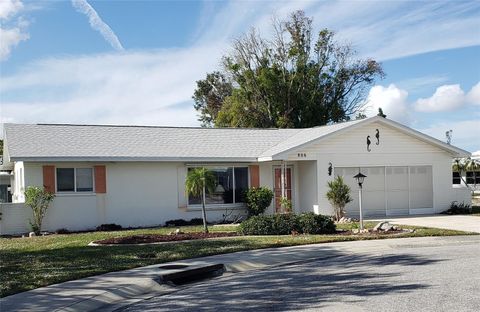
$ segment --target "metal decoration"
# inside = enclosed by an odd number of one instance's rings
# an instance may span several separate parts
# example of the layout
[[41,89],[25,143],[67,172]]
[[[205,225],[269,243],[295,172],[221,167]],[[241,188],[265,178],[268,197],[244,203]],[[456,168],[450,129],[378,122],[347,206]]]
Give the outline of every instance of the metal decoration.
[[367,151],[370,152],[371,151],[370,146],[371,142],[369,134],[367,137]]
[[380,141],[380,134],[378,129],[376,129],[376,135],[375,136],[377,140],[376,145],[379,145]]
[[328,171],[328,175],[331,176],[332,174],[333,166],[331,162],[329,162]]

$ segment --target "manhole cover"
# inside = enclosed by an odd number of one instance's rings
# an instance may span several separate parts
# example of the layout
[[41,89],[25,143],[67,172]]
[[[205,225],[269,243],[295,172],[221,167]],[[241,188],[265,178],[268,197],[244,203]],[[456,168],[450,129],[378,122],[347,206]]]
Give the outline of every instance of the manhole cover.
[[157,268],[170,270],[175,269],[180,269],[188,267],[188,265],[183,265],[177,264],[179,265],[166,265],[160,266]]

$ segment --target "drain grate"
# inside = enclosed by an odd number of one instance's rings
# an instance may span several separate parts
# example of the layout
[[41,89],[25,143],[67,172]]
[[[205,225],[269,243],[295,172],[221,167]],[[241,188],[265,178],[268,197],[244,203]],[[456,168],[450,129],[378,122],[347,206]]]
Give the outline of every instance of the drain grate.
[[161,269],[168,270],[181,269],[189,267],[187,266],[189,265],[175,264],[173,265],[166,265],[160,266],[157,268]]
[[160,276],[160,282],[171,284],[175,286],[183,285],[210,278],[221,276],[225,271],[225,266],[222,264],[216,264],[200,267],[192,268],[176,272],[168,273],[164,274]]

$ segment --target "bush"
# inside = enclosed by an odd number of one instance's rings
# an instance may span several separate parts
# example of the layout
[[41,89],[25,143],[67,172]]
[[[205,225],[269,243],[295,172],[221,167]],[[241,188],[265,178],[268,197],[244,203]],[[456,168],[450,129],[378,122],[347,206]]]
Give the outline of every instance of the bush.
[[345,184],[343,179],[341,176],[337,176],[334,180],[328,182],[329,191],[325,194],[327,198],[332,205],[334,209],[335,215],[335,220],[338,221],[345,215],[344,208],[347,204],[353,200],[350,196],[350,190],[349,186]]
[[39,235],[41,230],[43,219],[50,204],[54,200],[55,196],[54,194],[47,191],[43,188],[38,187],[34,186],[28,186],[25,192],[25,204],[31,208],[33,213],[33,220],[29,220],[33,232],[37,235]]
[[266,209],[270,206],[273,198],[273,193],[270,189],[263,187],[255,188],[257,187],[253,187],[246,191],[245,197],[246,201],[247,209],[249,216],[256,216],[264,213]]
[[442,213],[443,214],[453,215],[462,214],[471,214],[472,212],[472,207],[468,204],[463,203],[465,202],[459,203],[455,201],[453,203],[452,201],[450,208]]
[[239,232],[245,235],[287,235],[296,232],[306,234],[323,234],[334,233],[336,229],[335,225],[329,217],[321,215],[316,215],[312,212],[310,213],[303,213],[298,215],[294,214],[280,214],[263,216],[254,216],[241,223],[239,227]]
[[169,220],[165,222],[165,226],[170,227],[186,226],[201,225],[203,224],[203,219],[199,218],[194,218],[189,221],[187,221],[183,219],[179,219]]
[[67,234],[71,233],[68,229],[64,228],[60,228],[62,229],[57,229],[55,232],[55,234]]
[[326,234],[335,233],[336,227],[333,221],[330,217],[322,215],[318,215],[312,212],[307,213],[299,214],[298,219],[299,217],[300,232],[304,233],[313,234]]
[[115,231],[122,230],[122,227],[123,226],[112,223],[113,224],[102,224],[95,229],[98,231]]

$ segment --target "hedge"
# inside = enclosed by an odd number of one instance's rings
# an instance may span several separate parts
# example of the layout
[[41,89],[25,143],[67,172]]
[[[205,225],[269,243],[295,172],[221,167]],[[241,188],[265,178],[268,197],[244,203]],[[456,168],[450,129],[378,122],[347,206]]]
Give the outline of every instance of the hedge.
[[329,216],[317,215],[312,212],[304,213],[298,215],[294,214],[286,214],[266,215],[254,216],[242,222],[239,227],[238,231],[245,235],[287,235],[293,232],[308,234],[328,234],[335,233],[336,229],[334,222]]

